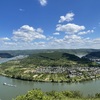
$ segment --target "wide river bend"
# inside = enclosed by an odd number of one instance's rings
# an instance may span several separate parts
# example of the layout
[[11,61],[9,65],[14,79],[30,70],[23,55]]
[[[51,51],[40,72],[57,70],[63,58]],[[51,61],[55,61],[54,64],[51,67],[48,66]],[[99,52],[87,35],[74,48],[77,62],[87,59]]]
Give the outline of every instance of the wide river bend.
[[[79,83],[70,83],[72,84],[64,83],[52,83],[44,82],[46,83],[40,82],[36,82],[26,81],[14,79],[2,76],[0,76],[0,100],[13,100],[11,99],[17,97],[15,96],[21,95],[27,93],[28,90],[31,90],[36,88],[40,89],[44,91],[50,91],[54,90],[57,91],[72,90],[79,91],[85,96],[89,95],[87,94],[93,95],[97,93],[100,93],[100,79],[92,81],[85,82]],[[12,84],[12,85],[16,85],[16,87],[11,86],[3,85],[3,83]],[[5,62],[3,59],[0,63]],[[6,61],[8,61],[7,58]]]

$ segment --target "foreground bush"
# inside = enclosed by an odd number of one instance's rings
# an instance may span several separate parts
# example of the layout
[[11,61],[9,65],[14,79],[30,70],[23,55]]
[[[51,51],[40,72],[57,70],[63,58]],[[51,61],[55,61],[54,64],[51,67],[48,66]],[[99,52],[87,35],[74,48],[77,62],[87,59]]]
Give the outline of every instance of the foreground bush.
[[34,89],[30,91],[28,91],[28,93],[22,96],[19,96],[16,98],[12,100],[62,100],[66,98],[66,97],[73,98],[79,98],[83,96],[78,92],[74,91],[73,92],[69,91],[55,92],[57,91],[45,92],[44,92],[38,89]]

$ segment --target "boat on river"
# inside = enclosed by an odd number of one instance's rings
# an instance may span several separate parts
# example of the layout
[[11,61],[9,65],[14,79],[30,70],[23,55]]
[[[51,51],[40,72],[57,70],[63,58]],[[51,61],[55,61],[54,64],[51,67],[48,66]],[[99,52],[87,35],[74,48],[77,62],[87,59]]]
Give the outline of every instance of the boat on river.
[[16,85],[8,84],[4,82],[3,85],[14,87],[16,87]]

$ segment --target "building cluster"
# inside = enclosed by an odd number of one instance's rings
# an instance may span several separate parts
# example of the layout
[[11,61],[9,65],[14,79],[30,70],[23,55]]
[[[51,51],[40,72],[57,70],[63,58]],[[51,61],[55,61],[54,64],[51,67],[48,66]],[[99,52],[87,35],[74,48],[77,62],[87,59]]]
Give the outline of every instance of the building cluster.
[[100,75],[100,67],[39,67],[41,68],[37,68],[35,72],[36,73],[56,73],[54,74],[59,73],[67,73],[65,74],[72,78],[73,77],[80,76],[78,77],[87,76],[93,78],[97,77],[96,76],[96,75]]
[[100,63],[100,58],[90,58],[90,60],[95,62]]

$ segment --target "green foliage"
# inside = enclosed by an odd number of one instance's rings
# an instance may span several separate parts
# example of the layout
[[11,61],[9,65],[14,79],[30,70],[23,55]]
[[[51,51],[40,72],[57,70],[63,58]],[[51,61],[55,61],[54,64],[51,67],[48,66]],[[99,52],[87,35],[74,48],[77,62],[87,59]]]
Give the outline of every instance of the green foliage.
[[96,93],[95,96],[96,98],[100,98],[100,93]]
[[14,100],[50,100],[52,99],[45,94],[45,93],[40,90],[36,89],[36,90],[27,91],[29,92],[25,95],[23,96],[19,96]]
[[11,61],[4,63],[1,65],[3,67],[1,68],[6,67],[14,66],[19,67],[25,67],[23,68],[27,67],[25,68],[31,67],[36,68],[38,66],[46,66],[44,67],[48,66],[46,67],[50,66],[55,67],[60,66],[67,67],[80,66],[78,67],[82,66],[82,67],[86,66],[84,67],[89,66],[98,66],[97,64],[92,62],[87,59],[83,58],[80,58],[72,54],[65,53],[61,52],[50,52],[46,53],[43,53],[33,54],[26,58],[19,60]]
[[100,93],[98,93],[94,96],[96,97],[91,96],[84,98],[80,92],[78,91],[63,91],[59,92],[55,91],[48,92],[44,92],[38,89],[34,89],[30,91],[29,90],[27,94],[20,96],[18,96],[14,99],[12,100],[100,100]]
[[45,92],[41,91],[41,90],[36,89],[34,90],[28,91],[28,93],[22,96],[19,96],[15,99],[13,100],[63,100],[63,99],[68,97],[69,98],[80,98],[83,96],[80,96],[80,93],[76,91],[70,91],[56,92],[57,91]]
[[58,52],[50,52],[46,53],[41,53],[30,55],[29,57],[19,60],[14,60],[4,63],[0,65],[0,74],[14,78],[19,79],[33,81],[41,81],[62,82],[78,82],[82,81],[87,80],[89,79],[88,75],[85,73],[83,73],[82,79],[81,77],[77,77],[71,78],[72,77],[67,77],[68,74],[66,70],[64,73],[51,73],[53,74],[48,73],[44,73],[38,74],[40,73],[35,72],[37,68],[42,67],[60,67],[58,66],[65,67],[77,67],[96,66],[96,64],[92,62],[91,62],[84,58],[80,58],[74,55],[66,53]]
[[52,66],[54,67],[57,66],[55,67],[60,66],[68,67],[73,66],[88,66],[90,63],[92,66],[92,61],[91,63],[88,59],[82,58],[80,58],[72,54],[65,53],[59,52],[51,52],[47,53],[40,53],[31,55],[27,58],[21,60],[20,63],[22,66],[30,66],[34,65],[39,66]]

